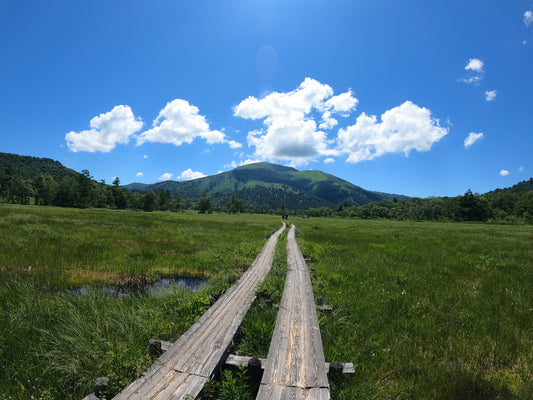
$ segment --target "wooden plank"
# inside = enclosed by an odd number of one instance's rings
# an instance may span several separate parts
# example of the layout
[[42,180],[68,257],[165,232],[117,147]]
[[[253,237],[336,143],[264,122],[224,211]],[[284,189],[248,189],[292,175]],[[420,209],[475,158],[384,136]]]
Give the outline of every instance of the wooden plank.
[[288,253],[288,270],[283,294],[261,384],[258,394],[257,399],[261,400],[282,399],[330,399],[329,386],[315,304],[309,272],[295,239],[295,225],[289,230],[287,247]]
[[189,329],[158,358],[145,374],[113,398],[119,400],[131,399],[136,400],[165,400],[169,399],[178,400],[195,398],[201,391],[206,381],[213,377],[214,372],[224,361],[227,350],[255,296],[255,290],[270,270],[273,262],[277,240],[285,228],[285,225],[272,235],[252,265],[230,289],[213,304]]
[[[226,360],[225,365],[234,367],[247,366],[252,357],[233,355],[235,354],[230,354]],[[259,359],[261,362],[261,368],[264,369],[266,363],[266,359],[260,358]]]

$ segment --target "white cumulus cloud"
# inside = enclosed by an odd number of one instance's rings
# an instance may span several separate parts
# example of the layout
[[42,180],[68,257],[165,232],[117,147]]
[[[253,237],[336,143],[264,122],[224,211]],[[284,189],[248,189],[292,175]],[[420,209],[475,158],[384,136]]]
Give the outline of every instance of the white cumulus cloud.
[[91,129],[78,132],[71,131],[65,135],[65,139],[70,150],[74,152],[82,151],[91,152],[110,152],[118,143],[123,144],[127,144],[133,134],[142,128],[143,122],[135,117],[130,107],[125,105],[119,105],[114,107],[111,111],[98,115],[91,119],[90,124]]
[[185,180],[191,180],[206,177],[207,175],[197,171],[193,171],[189,168],[181,173],[178,177],[178,179]]
[[503,169],[499,172],[501,176],[507,176],[511,173],[507,170]]
[[460,81],[471,84],[478,84],[483,79],[484,67],[484,62],[477,58],[471,58],[468,62],[464,69],[470,74],[460,79]]
[[241,148],[242,146],[242,144],[238,142],[232,140],[228,140],[227,142],[230,147],[230,148],[234,149]]
[[158,179],[158,180],[163,181],[170,180],[172,178],[173,174],[171,173],[165,173],[161,175]]
[[158,116],[153,123],[153,128],[142,133],[138,138],[138,145],[147,141],[152,142],[167,143],[179,146],[185,143],[192,143],[195,138],[199,137],[205,139],[208,144],[227,143],[233,148],[239,147],[238,143],[234,141],[227,141],[224,133],[218,130],[211,130],[205,117],[199,113],[199,109],[195,106],[190,104],[185,100],[180,99],[176,99],[166,104],[166,105],[160,112]]
[[487,102],[491,102],[495,100],[497,96],[497,90],[493,90],[489,91],[485,91],[485,98]]
[[465,148],[469,148],[476,142],[482,139],[484,135],[483,133],[477,133],[471,132],[467,137],[464,141],[464,146]]
[[[330,149],[326,133],[320,130],[329,130],[338,124],[336,115],[345,117],[356,108],[358,101],[350,90],[334,97],[332,87],[310,78],[305,78],[298,88],[289,92],[273,92],[261,99],[250,96],[233,108],[234,115],[245,119],[262,120],[265,128],[249,132],[247,136],[248,145],[255,147],[255,157],[261,159],[275,159],[289,161],[295,165],[301,164],[320,156],[335,155],[337,151]],[[315,114],[319,115],[319,128],[317,123]]]
[[484,64],[485,63],[481,60],[476,58],[471,58],[465,67],[465,70],[469,70],[480,73],[483,72]]
[[143,176],[143,172],[139,172],[135,175],[138,177],[142,177]]
[[527,27],[528,26],[533,22],[533,11],[532,11],[529,10],[524,12],[523,20]]
[[387,153],[403,152],[407,156],[412,149],[420,152],[428,151],[433,144],[448,134],[448,129],[440,126],[438,120],[432,117],[431,110],[418,106],[410,101],[406,101],[401,105],[383,113],[379,123],[376,116],[370,116],[363,112],[357,119],[355,125],[339,130],[338,141],[340,152],[349,154],[347,161],[354,163],[375,158]]

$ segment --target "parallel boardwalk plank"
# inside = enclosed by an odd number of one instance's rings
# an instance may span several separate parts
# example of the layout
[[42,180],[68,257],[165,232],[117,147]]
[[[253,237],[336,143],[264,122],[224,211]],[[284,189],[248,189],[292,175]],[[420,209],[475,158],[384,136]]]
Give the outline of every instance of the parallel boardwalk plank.
[[325,400],[330,398],[326,366],[309,272],[301,252],[295,240],[295,228],[293,224],[288,235],[288,270],[283,294],[259,392],[257,400],[293,399]]
[[277,240],[285,228],[285,225],[275,233],[271,237],[252,265],[230,289],[214,303],[190,329],[186,332],[160,357],[154,363],[144,375],[138,379],[116,396],[114,400],[164,400],[169,399],[178,400],[195,398],[201,391],[206,381],[211,378],[214,372],[223,360],[226,352],[255,296],[255,290],[270,270],[273,262]]

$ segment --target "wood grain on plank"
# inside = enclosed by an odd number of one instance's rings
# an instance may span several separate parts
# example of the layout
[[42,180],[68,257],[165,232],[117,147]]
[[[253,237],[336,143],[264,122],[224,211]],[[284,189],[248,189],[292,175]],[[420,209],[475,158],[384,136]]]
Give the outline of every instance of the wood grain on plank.
[[315,304],[309,272],[295,238],[295,229],[294,224],[289,231],[287,248],[288,252],[288,270],[283,294],[261,384],[258,394],[257,399],[261,400],[284,399],[312,399],[316,400],[329,399],[329,386]]

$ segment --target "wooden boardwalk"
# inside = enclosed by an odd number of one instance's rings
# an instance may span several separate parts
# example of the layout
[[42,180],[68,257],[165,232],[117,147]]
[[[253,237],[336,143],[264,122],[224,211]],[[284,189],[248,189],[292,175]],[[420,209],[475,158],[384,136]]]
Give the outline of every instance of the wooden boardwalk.
[[285,228],[285,225],[275,233],[271,237],[252,265],[243,275],[215,304],[158,359],[154,363],[144,375],[122,391],[113,399],[118,400],[132,399],[139,400],[159,400],[172,399],[176,400],[193,399],[200,393],[205,383],[223,362],[228,348],[232,341],[239,327],[255,296],[255,290],[270,270],[272,265],[278,238]]
[[325,400],[330,398],[329,386],[319,327],[310,276],[302,254],[295,240],[295,228],[293,224],[288,235],[288,271],[281,303],[257,399],[262,400],[289,399],[314,399]]

